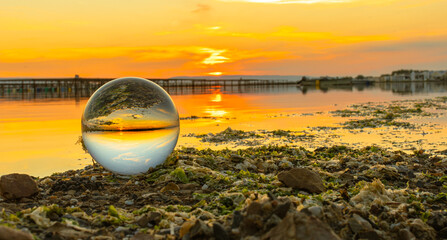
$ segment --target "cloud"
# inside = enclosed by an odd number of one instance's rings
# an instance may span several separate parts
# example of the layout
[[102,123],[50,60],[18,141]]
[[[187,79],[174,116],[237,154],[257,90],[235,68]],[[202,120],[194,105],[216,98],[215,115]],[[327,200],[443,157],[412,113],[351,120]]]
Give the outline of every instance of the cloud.
[[341,3],[352,2],[352,0],[221,0],[219,1],[228,2],[240,2],[257,3],[261,3],[280,4],[306,4],[325,3]]
[[220,50],[208,48],[203,48],[202,50],[203,52],[211,54],[210,56],[202,61],[203,64],[207,64],[211,65],[228,62],[230,59],[227,57],[220,55],[222,54],[227,51],[225,50]]
[[223,29],[219,26],[211,26],[196,25],[192,28],[188,29],[184,29],[180,31],[163,32],[157,34],[170,35],[187,34],[201,35],[213,37],[225,37],[246,38],[259,40],[295,42],[308,43],[315,45],[317,41],[320,46],[325,46],[321,43],[327,43],[348,44],[363,42],[368,42],[392,40],[396,38],[388,34],[374,35],[341,35],[329,32],[317,32],[301,31],[295,27],[283,25],[269,31],[261,32],[237,32],[226,30],[227,28]]
[[[352,3],[373,4],[388,4],[392,2],[398,1],[400,0],[220,0],[218,1],[225,2],[240,2],[251,3],[272,4],[333,4]],[[436,0],[431,0],[434,1],[438,1]]]
[[111,159],[114,161],[125,161],[140,162],[142,160],[142,156],[137,156],[133,153],[129,152],[125,153],[123,153]]
[[211,7],[209,5],[203,4],[197,4],[195,9],[191,12],[196,13],[198,13],[207,12],[211,10]]
[[418,40],[402,41],[396,42],[398,41],[390,41],[382,43],[367,47],[366,50],[372,52],[389,52],[412,51],[424,51],[436,49],[447,49],[447,37],[444,39],[428,39],[424,40],[422,39]]

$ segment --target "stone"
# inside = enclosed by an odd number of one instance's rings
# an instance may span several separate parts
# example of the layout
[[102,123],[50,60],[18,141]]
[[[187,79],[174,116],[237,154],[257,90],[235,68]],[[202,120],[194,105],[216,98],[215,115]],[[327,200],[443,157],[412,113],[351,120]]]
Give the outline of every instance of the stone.
[[399,240],[416,240],[416,237],[407,229],[403,229],[399,230]]
[[194,183],[188,183],[184,184],[180,184],[178,185],[180,189],[185,190],[194,190],[200,188],[200,186],[198,184]]
[[436,230],[438,231],[444,228],[445,227],[447,227],[447,212],[439,211],[435,211],[431,213],[429,218],[427,222],[427,224],[431,226]]
[[242,156],[235,154],[231,154],[230,158],[232,162],[237,163],[241,163],[245,160]]
[[275,214],[281,219],[285,217],[291,206],[291,202],[290,201],[286,201],[286,202],[280,204],[276,206],[276,207],[273,212]]
[[232,223],[231,228],[238,228],[240,225],[243,219],[243,217],[240,211],[234,211],[233,215],[233,219]]
[[73,205],[77,205],[78,204],[78,200],[74,198],[70,199],[70,204]]
[[46,185],[54,183],[53,182],[53,180],[51,178],[47,177],[48,178],[44,178],[44,179],[40,181],[40,183]]
[[83,228],[76,226],[70,227],[63,224],[59,222],[57,222],[50,227],[46,229],[46,232],[51,232],[55,238],[56,239],[85,239],[89,238],[92,234],[93,231],[89,229]]
[[308,208],[309,213],[313,216],[321,219],[323,216],[323,209],[319,206],[312,206]]
[[356,214],[354,214],[348,221],[348,223],[351,229],[354,233],[358,233],[360,232],[373,230],[372,226],[371,225],[368,221],[364,219],[360,216]]
[[276,226],[283,220],[275,214],[272,214],[265,223],[264,226],[264,230],[266,230],[267,231]]
[[316,218],[311,216],[307,216],[306,214],[297,212],[293,213],[289,212],[286,216],[278,225],[262,236],[261,240],[279,240],[283,239],[296,240],[304,239],[321,240],[338,240],[340,239],[332,230],[328,225]]
[[68,195],[75,195],[76,193],[76,191],[74,190],[70,190],[65,193]]
[[256,214],[251,214],[253,215],[248,215],[244,217],[240,226],[241,234],[244,236],[250,236],[255,234],[259,232],[263,229],[264,225],[263,218],[260,216]]
[[202,221],[197,219],[193,222],[191,221],[185,222],[182,226],[180,230],[180,238],[187,239],[206,239],[212,236],[213,234],[213,230]]
[[130,240],[153,240],[156,238],[152,235],[151,235],[144,233],[138,233],[134,235]]
[[143,228],[148,226],[149,220],[148,216],[146,215],[148,214],[143,214],[143,215],[138,217],[135,221],[135,223],[139,225],[139,226]]
[[128,227],[118,226],[120,227],[115,228],[115,232],[124,232],[129,230],[129,228]]
[[226,197],[230,198],[232,201],[234,205],[238,205],[242,204],[245,200],[245,198],[243,194],[241,193],[230,193],[226,195]]
[[199,219],[203,220],[207,220],[215,218],[215,215],[207,211],[204,210],[203,209],[199,215]]
[[224,227],[219,223],[215,222],[213,225],[213,229],[214,237],[216,240],[230,240],[230,238]]
[[3,226],[0,226],[0,240],[32,240],[34,239],[32,235],[29,233],[24,232],[19,230]]
[[246,213],[247,211],[247,215],[262,215],[262,207],[261,203],[257,202],[252,202],[247,208]]
[[161,221],[162,217],[162,214],[158,212],[149,212],[148,214],[147,212],[148,222],[154,225],[159,225],[157,224]]
[[186,221],[188,222],[184,222],[180,229],[179,234],[179,238],[182,239],[187,235],[194,224],[194,221]]
[[3,197],[8,200],[11,199],[15,199],[27,197],[30,197],[38,193],[37,183],[28,175],[24,174],[19,174],[15,173],[13,174],[3,175],[0,179],[0,192]]
[[417,239],[436,239],[436,231],[431,227],[425,223],[420,219],[412,219],[408,221],[409,223],[410,229]]
[[282,182],[288,187],[292,187],[292,188],[305,190],[311,193],[322,193],[325,189],[323,182],[319,174],[306,168],[295,168],[288,171],[283,171],[278,174],[278,179]]
[[438,233],[437,237],[443,239],[447,239],[447,227],[446,227],[442,229],[438,232]]
[[180,187],[176,184],[172,182],[169,182],[167,185],[160,190],[161,193],[169,191],[179,191],[180,189]]
[[366,230],[368,231],[363,231],[359,233],[357,234],[359,235],[357,235],[359,239],[372,240],[377,240],[381,239],[380,235],[374,230]]

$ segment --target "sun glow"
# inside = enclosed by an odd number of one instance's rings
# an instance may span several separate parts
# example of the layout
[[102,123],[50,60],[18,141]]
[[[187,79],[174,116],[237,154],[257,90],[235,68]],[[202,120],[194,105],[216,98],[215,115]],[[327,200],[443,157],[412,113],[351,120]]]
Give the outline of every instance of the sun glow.
[[207,74],[214,76],[220,76],[224,73],[220,72],[210,72]]
[[218,30],[222,28],[219,26],[212,26],[214,27],[209,27],[206,29],[211,30]]
[[220,50],[208,48],[204,48],[203,47],[202,52],[206,53],[210,53],[211,55],[207,58],[202,61],[203,64],[211,65],[228,62],[229,60],[230,59],[221,55],[222,54],[226,52],[226,50]]
[[[68,1],[62,6],[58,0],[30,1],[26,7],[20,1],[4,0],[0,12],[0,35],[9,37],[0,39],[0,77],[68,77],[77,74],[84,77],[148,76],[156,78],[166,78],[180,76],[221,76],[220,72],[226,75],[356,75],[360,74],[379,75],[400,68],[444,69],[447,62],[447,24],[444,20],[447,1],[437,0],[229,0],[189,1],[180,0],[160,1],[153,0],[124,2],[120,1],[90,1],[88,5],[82,1]],[[132,18],[122,18],[122,12],[132,12]],[[147,18],[147,9],[151,9],[151,18]]]

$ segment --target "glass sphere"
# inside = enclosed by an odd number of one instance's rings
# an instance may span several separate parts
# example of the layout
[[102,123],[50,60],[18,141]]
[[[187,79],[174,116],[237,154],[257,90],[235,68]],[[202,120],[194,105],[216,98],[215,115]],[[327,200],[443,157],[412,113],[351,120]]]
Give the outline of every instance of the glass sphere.
[[93,158],[107,170],[124,175],[132,175],[146,172],[150,167],[154,167],[164,162],[173,150],[177,142],[179,134],[179,118],[177,110],[169,94],[156,84],[146,79],[131,77],[116,79],[105,84],[92,95],[86,105],[82,118],[82,133],[84,144]]

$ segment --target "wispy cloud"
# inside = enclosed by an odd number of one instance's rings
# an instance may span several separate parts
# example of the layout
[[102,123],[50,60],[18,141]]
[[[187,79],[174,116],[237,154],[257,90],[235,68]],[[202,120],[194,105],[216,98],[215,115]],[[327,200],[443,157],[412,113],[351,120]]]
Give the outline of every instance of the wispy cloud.
[[260,40],[295,42],[298,41],[305,44],[310,43],[314,44],[314,42],[318,41],[320,46],[324,46],[324,43],[347,44],[363,42],[370,42],[379,41],[392,40],[396,37],[387,34],[375,35],[370,35],[366,34],[362,35],[343,35],[331,32],[317,32],[301,31],[295,27],[291,26],[280,26],[269,31],[261,32],[243,32],[227,30],[227,28],[223,29],[219,26],[212,26],[212,27],[200,25],[195,25],[193,28],[177,31],[158,33],[165,35],[190,34],[198,34],[213,37],[225,37],[246,38]]
[[442,38],[430,39],[421,39],[394,41],[389,41],[381,43],[366,47],[366,51],[371,52],[391,52],[414,51],[428,51],[433,50],[438,51],[442,49],[447,51],[447,36]]
[[117,161],[125,161],[140,162],[142,160],[142,156],[136,156],[134,153],[128,152],[127,153],[123,153],[113,158],[112,159],[112,160]]
[[195,9],[191,12],[196,13],[198,13],[207,12],[211,10],[211,7],[209,5],[203,4],[197,4]]
[[221,55],[225,52],[227,51],[225,50],[220,50],[209,48],[204,48],[201,50],[205,53],[209,53],[211,55],[202,61],[203,64],[211,65],[228,62],[230,59],[227,57]]
[[[388,4],[392,2],[399,1],[397,0],[220,0],[218,1],[225,2],[238,2],[253,3],[274,4],[332,4],[351,3],[374,4],[384,4],[384,3]],[[434,1],[438,1],[436,0],[431,0]]]
[[228,2],[242,2],[257,3],[261,3],[280,4],[306,4],[325,3],[341,3],[352,2],[352,0],[221,0],[219,1]]

